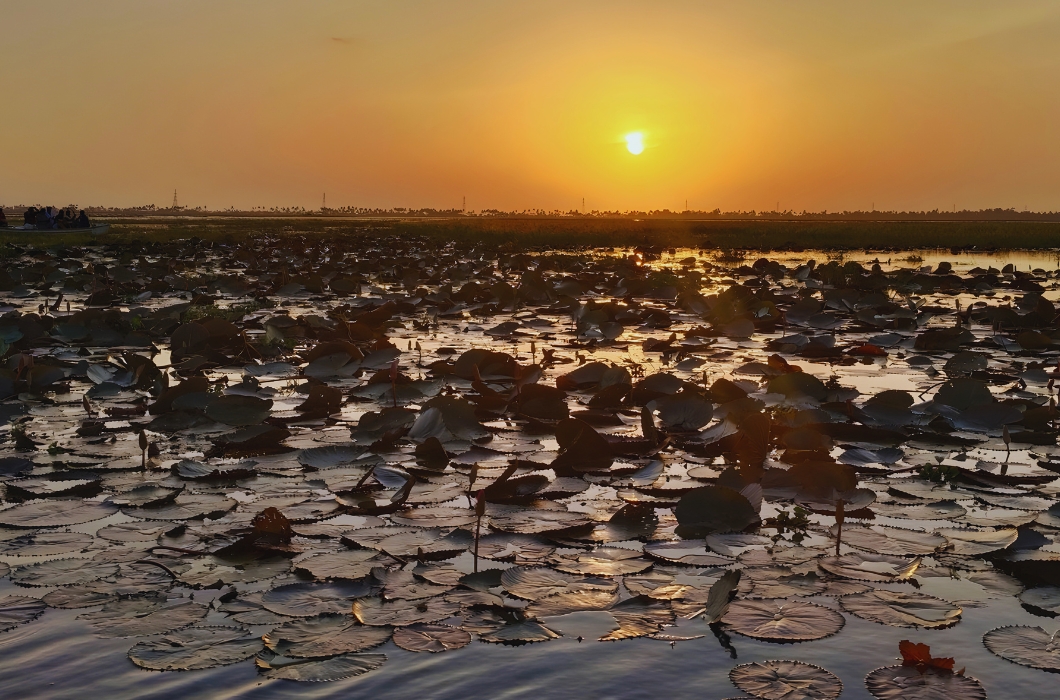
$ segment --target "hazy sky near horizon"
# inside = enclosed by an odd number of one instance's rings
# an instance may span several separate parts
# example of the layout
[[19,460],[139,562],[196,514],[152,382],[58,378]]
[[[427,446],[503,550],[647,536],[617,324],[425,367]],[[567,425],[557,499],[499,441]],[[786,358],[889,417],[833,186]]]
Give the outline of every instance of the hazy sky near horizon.
[[[317,208],[325,191],[329,205],[458,207],[512,209],[588,209],[721,209],[933,209],[1006,207],[1060,210],[1060,3],[1053,1],[649,1],[456,0],[359,2],[351,0],[0,0],[5,36],[0,45],[0,71],[5,89],[0,111],[0,204],[168,205],[176,188],[182,204],[212,208],[298,205]],[[632,156],[623,136],[641,131],[645,152]]]

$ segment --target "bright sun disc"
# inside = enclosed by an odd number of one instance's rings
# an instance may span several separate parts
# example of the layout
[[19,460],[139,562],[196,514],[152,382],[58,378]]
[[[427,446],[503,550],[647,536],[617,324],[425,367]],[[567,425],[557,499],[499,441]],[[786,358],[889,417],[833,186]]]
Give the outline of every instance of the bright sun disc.
[[632,155],[638,155],[642,153],[644,149],[643,136],[641,132],[633,132],[626,135],[625,138],[627,149]]

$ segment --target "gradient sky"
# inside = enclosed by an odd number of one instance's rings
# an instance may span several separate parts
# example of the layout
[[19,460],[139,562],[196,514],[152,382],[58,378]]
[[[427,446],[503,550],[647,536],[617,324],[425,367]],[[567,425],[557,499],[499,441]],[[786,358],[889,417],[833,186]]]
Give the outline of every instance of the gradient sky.
[[[175,187],[183,204],[212,208],[293,205],[317,208],[325,191],[330,205],[451,207],[519,209],[594,209],[729,209],[932,209],[1004,207],[1060,210],[1060,2],[811,1],[639,2],[454,0],[444,1],[262,0],[1,0],[0,76],[5,89],[0,111],[0,204],[32,203],[129,205],[170,203]],[[635,157],[625,149],[624,134],[641,130],[646,150]]]

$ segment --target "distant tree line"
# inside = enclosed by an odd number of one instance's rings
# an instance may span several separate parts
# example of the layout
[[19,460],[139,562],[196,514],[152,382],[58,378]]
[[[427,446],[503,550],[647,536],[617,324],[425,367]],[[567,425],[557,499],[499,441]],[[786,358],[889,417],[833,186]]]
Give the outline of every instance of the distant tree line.
[[[263,217],[276,216],[415,218],[446,218],[459,217],[482,218],[586,218],[719,220],[808,221],[1035,221],[1060,222],[1060,212],[1020,211],[1012,208],[912,211],[878,210],[810,211],[704,210],[673,211],[668,209],[642,211],[598,210],[593,211],[528,209],[518,210],[483,209],[476,212],[453,208],[449,209],[396,207],[390,208],[347,206],[311,209],[301,206],[286,206],[210,209],[203,206],[191,207],[160,207],[154,204],[127,207],[81,206],[70,204],[76,208],[83,208],[91,216],[133,217],[146,216],[219,216]],[[19,204],[14,206],[3,206],[10,216],[20,214],[32,205]]]

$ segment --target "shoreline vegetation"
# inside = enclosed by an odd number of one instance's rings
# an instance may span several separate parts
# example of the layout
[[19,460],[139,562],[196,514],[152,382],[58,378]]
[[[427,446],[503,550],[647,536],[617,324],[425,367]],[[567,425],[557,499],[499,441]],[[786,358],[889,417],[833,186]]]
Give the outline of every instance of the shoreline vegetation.
[[235,242],[249,237],[298,235],[313,238],[328,236],[420,237],[466,244],[491,244],[526,250],[543,249],[566,250],[594,247],[625,247],[692,248],[722,251],[747,251],[860,250],[885,252],[946,249],[956,255],[963,251],[1040,250],[1060,249],[1060,221],[978,220],[831,220],[719,219],[537,216],[427,217],[282,216],[115,216],[104,220],[111,224],[110,232],[101,236],[72,232],[33,232],[0,229],[0,244],[4,247],[109,244],[196,239]]

